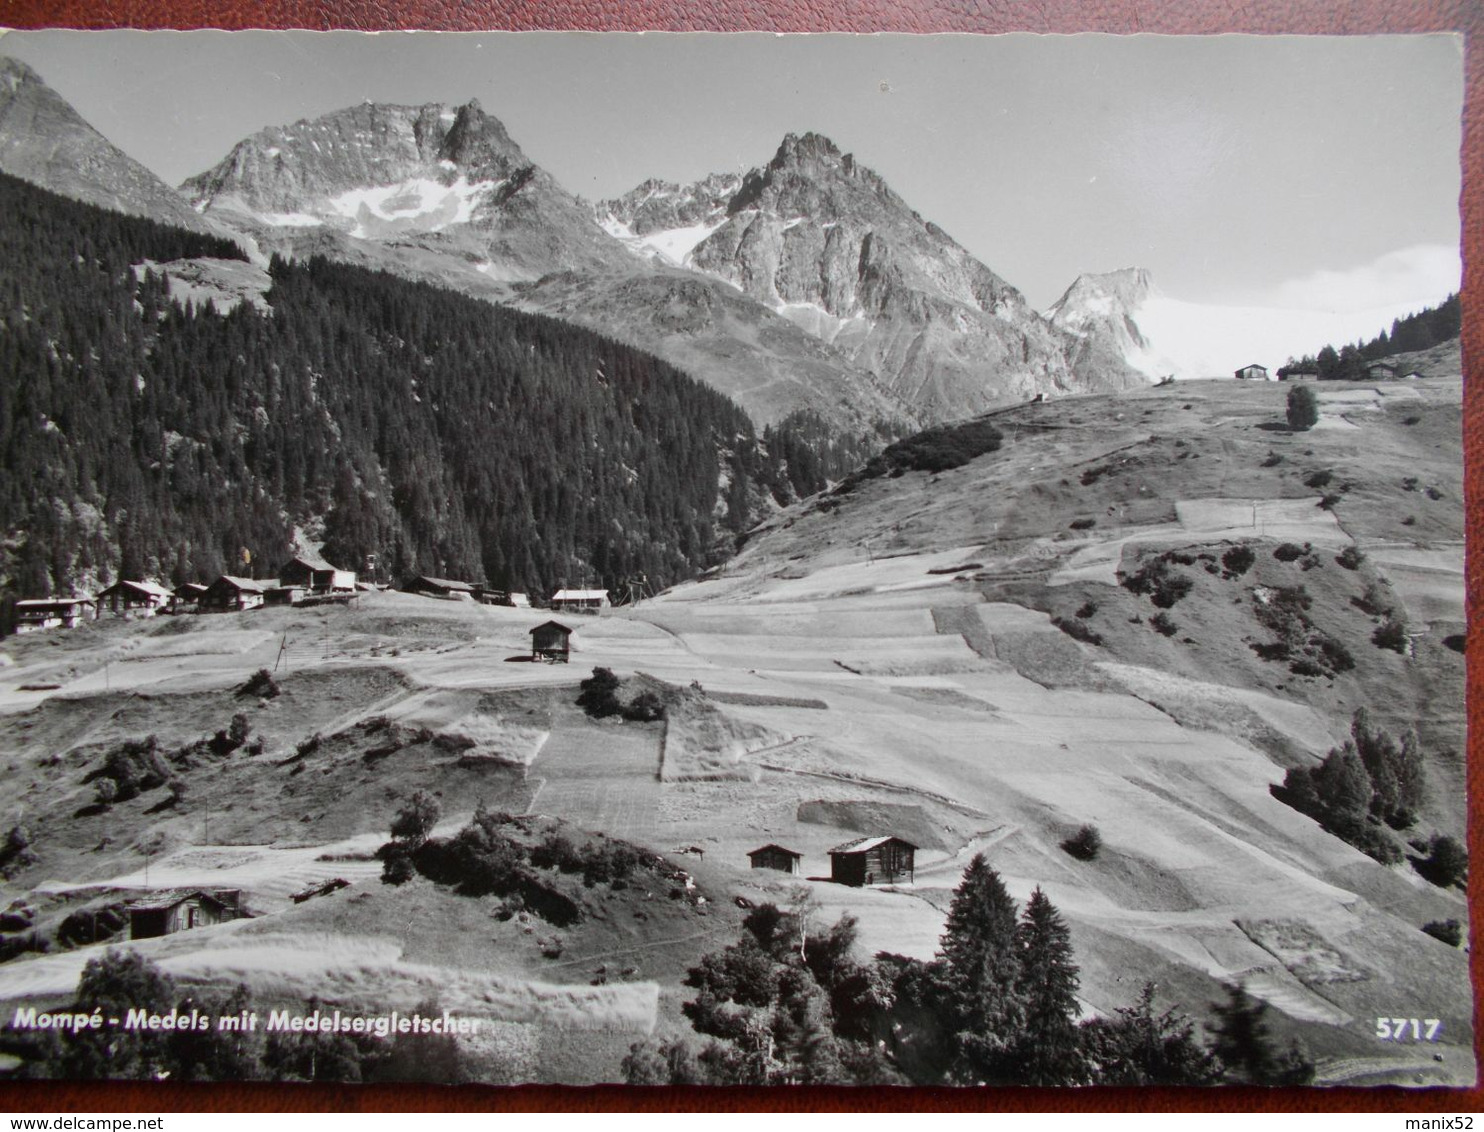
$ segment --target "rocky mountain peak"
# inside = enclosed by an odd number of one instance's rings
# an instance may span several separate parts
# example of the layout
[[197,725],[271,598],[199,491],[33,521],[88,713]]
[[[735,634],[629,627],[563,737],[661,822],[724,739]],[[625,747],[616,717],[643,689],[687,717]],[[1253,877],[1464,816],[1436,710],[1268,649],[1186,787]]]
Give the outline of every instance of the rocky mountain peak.
[[[456,110],[454,119],[441,143],[441,160],[450,161],[471,173],[493,173],[506,176],[512,169],[530,165],[518,145],[512,140],[501,121],[483,111],[477,99],[472,99]],[[445,108],[439,107],[440,122],[447,113]]]
[[1051,309],[1050,314],[1053,318],[1060,312],[1071,312],[1116,304],[1126,312],[1134,311],[1155,292],[1151,273],[1145,268],[1130,267],[1104,273],[1085,273],[1079,276]]
[[29,65],[12,57],[0,57],[0,170],[60,194],[114,211],[147,216],[195,231],[224,232],[196,214],[177,192],[102,136]]
[[790,133],[785,136],[769,165],[769,169],[778,169],[791,165],[801,165],[813,162],[839,162],[843,159],[840,149],[829,138],[811,131],[800,135]]
[[14,92],[21,84],[35,84],[41,87],[45,87],[44,81],[29,65],[20,60],[7,56],[0,58],[0,86],[9,92]]

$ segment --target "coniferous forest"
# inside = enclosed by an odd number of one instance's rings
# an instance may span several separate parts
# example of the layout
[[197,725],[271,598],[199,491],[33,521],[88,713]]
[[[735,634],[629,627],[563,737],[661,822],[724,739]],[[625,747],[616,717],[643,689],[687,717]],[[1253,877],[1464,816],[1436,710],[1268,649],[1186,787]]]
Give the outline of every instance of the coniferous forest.
[[1461,335],[1461,313],[1460,296],[1456,291],[1436,307],[1429,307],[1404,318],[1394,319],[1390,331],[1383,330],[1371,340],[1343,346],[1337,350],[1332,344],[1322,348],[1317,355],[1305,357],[1279,369],[1277,373],[1281,378],[1293,373],[1314,374],[1321,380],[1365,380],[1367,363],[1405,353],[1423,351]]
[[264,575],[291,552],[296,527],[319,537],[329,560],[357,569],[374,553],[382,578],[421,572],[538,591],[563,584],[615,585],[636,573],[667,585],[716,560],[770,506],[819,489],[866,454],[863,442],[831,437],[818,421],[799,415],[757,436],[749,419],[728,399],[653,357],[580,328],[362,269],[322,261],[272,262],[267,314],[244,302],[227,314],[171,302],[166,279],[137,265],[201,256],[241,258],[237,246],[64,200],[13,178],[0,177],[0,591],[16,597],[66,593],[130,576],[177,583],[227,572]]

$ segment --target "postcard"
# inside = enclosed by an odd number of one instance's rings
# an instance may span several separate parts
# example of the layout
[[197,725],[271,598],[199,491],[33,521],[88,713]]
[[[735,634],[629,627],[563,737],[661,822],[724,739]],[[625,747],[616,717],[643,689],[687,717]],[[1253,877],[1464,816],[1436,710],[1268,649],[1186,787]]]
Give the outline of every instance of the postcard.
[[0,1072],[13,1079],[811,1085],[1474,1085],[1468,950],[1460,226],[1462,37],[859,36],[38,31],[0,37],[0,767]]

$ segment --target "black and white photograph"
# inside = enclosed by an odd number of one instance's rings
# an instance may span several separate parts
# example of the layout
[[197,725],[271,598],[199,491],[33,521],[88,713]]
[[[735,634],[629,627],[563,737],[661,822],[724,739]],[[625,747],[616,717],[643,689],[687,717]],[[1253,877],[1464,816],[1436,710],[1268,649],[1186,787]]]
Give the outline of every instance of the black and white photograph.
[[181,32],[40,30],[0,38],[0,1080],[746,1086],[1475,1086],[1469,951],[1460,225],[1463,36],[1293,36]]

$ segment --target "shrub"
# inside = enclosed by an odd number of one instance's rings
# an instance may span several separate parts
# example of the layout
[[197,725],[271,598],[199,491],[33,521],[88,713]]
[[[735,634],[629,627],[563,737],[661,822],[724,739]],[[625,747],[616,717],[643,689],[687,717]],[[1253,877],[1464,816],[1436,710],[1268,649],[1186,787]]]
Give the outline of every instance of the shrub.
[[1330,493],[1323,496],[1317,505],[1320,509],[1331,510],[1342,500],[1341,495],[1334,493]]
[[1292,431],[1306,431],[1318,423],[1318,400],[1313,390],[1306,385],[1297,385],[1289,391],[1286,406],[1287,423]]
[[403,807],[399,809],[390,826],[390,832],[393,837],[407,842],[414,847],[423,843],[431,833],[441,815],[441,805],[434,796],[425,790],[418,790],[411,796]]
[[1078,531],[1087,530],[1096,526],[1097,519],[1093,518],[1080,518],[1070,522],[1070,529]]
[[1229,548],[1223,555],[1221,561],[1224,568],[1234,577],[1243,575],[1253,566],[1256,560],[1256,553],[1249,545],[1240,545]]
[[590,678],[581,682],[579,696],[575,702],[592,718],[602,718],[618,715],[622,709],[616,694],[621,682],[610,668],[595,667]]
[[665,718],[666,707],[657,694],[651,691],[644,691],[622,708],[622,715],[625,720],[640,722],[656,721]]
[[1311,488],[1318,489],[1327,486],[1333,479],[1333,472],[1329,469],[1324,469],[1312,473],[1304,479],[1305,485]]
[[566,873],[573,873],[582,870],[584,858],[582,854],[566,836],[551,830],[542,842],[532,849],[530,859],[533,866],[540,868],[556,868]]
[[939,425],[907,438],[895,442],[867,463],[863,471],[866,478],[907,470],[920,470],[936,473],[958,467],[977,457],[998,450],[1002,441],[1002,434],[989,421],[978,420],[958,425]]
[[1102,846],[1101,835],[1094,825],[1084,824],[1073,835],[1062,841],[1060,847],[1068,854],[1079,860],[1090,861],[1097,857]]
[[240,694],[246,696],[255,696],[261,698],[274,698],[280,694],[280,689],[269,670],[265,668],[259,668],[240,689]]
[[1365,612],[1373,616],[1390,617],[1393,611],[1394,605],[1386,589],[1377,582],[1373,581],[1368,583],[1362,595],[1357,598],[1352,598],[1352,603]]
[[1172,571],[1169,558],[1162,556],[1147,562],[1135,573],[1122,579],[1121,584],[1132,593],[1149,596],[1155,606],[1168,609],[1185,597],[1193,586],[1193,579]]
[[230,721],[227,733],[228,737],[237,748],[245,744],[251,732],[251,725],[245,713],[235,713]]
[[1337,564],[1348,570],[1355,570],[1366,561],[1365,555],[1353,544],[1344,549],[1335,559]]
[[1104,643],[1102,637],[1082,621],[1060,617],[1056,617],[1051,620],[1053,625],[1072,638],[1090,644],[1100,646]]
[[88,776],[88,780],[100,778],[112,780],[116,789],[113,801],[123,802],[162,785],[173,775],[161,754],[156,736],[150,735],[144,739],[126,741],[108,751],[101,767]]
[[1462,930],[1460,922],[1454,918],[1443,921],[1431,921],[1423,925],[1422,931],[1452,947],[1458,947],[1462,940]]
[[1453,651],[1462,654],[1466,652],[1466,634],[1453,634],[1443,638],[1442,644]]
[[1292,562],[1304,556],[1307,552],[1306,548],[1293,543],[1285,542],[1276,547],[1273,552],[1273,557],[1282,562]]
[[1260,467],[1273,467],[1283,462],[1283,457],[1275,452],[1269,451],[1266,457],[1261,463]]
[[415,877],[417,871],[409,853],[404,851],[385,854],[382,875],[383,883],[396,886],[406,883]]
[[1076,611],[1075,616],[1080,619],[1086,619],[1095,615],[1099,607],[1095,601],[1088,600]]
[[1178,630],[1178,626],[1165,612],[1161,611],[1153,616],[1150,620],[1150,625],[1163,636],[1172,637]]
[[1409,515],[1401,520],[1401,524],[1409,527],[1415,525],[1416,521],[1415,515],[1414,517]]
[[1378,647],[1402,654],[1406,654],[1408,641],[1405,624],[1394,617],[1390,617],[1372,633],[1372,642]]
[[1468,865],[1467,849],[1454,838],[1444,835],[1436,835],[1430,840],[1428,857],[1414,863],[1418,872],[1433,884],[1444,888],[1462,884],[1467,879]]

